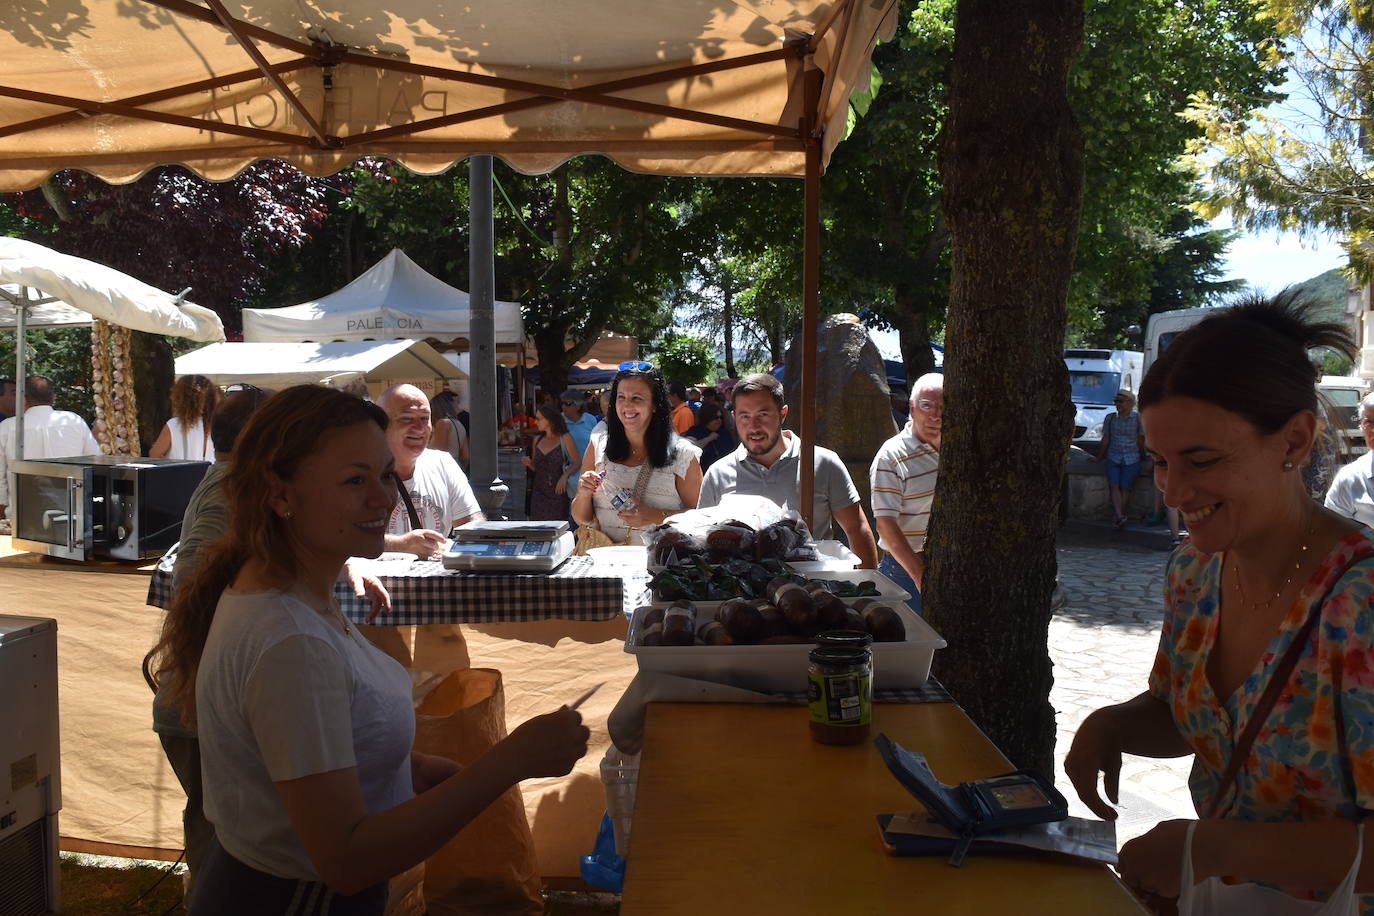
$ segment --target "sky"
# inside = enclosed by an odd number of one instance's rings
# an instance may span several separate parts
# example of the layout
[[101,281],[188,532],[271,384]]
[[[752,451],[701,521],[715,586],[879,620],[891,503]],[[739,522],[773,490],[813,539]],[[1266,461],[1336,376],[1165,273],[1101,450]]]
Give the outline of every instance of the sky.
[[[1313,239],[1300,239],[1296,233],[1269,232],[1243,234],[1229,248],[1225,259],[1226,273],[1223,279],[1242,279],[1258,291],[1271,293],[1311,278],[1332,269],[1345,266],[1345,255],[1336,238],[1324,235]],[[1213,221],[1212,228],[1230,228],[1229,218]]]

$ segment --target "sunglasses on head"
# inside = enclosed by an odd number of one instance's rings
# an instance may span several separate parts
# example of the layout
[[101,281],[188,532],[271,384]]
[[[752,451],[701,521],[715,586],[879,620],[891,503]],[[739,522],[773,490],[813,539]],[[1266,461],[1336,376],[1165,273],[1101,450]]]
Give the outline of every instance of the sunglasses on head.
[[622,371],[631,370],[643,372],[653,371],[655,367],[652,363],[644,361],[626,361],[619,364],[618,369]]
[[257,386],[250,383],[237,383],[226,387],[225,392],[230,393],[246,391],[260,392],[262,389]]

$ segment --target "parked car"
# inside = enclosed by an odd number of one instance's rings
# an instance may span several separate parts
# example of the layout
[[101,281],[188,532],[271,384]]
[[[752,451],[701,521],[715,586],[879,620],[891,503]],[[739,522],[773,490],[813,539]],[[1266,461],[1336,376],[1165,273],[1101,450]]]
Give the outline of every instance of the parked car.
[[1325,403],[1328,422],[1342,448],[1341,461],[1352,460],[1368,451],[1359,424],[1359,403],[1370,391],[1364,380],[1358,378],[1341,376],[1322,376],[1317,388]]

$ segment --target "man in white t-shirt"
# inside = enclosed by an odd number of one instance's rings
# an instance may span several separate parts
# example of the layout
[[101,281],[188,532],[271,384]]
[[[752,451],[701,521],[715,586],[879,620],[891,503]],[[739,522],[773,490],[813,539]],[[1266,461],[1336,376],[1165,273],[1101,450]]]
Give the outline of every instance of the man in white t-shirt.
[[432,430],[429,401],[419,389],[409,385],[396,385],[384,391],[376,401],[390,418],[386,436],[396,463],[395,470],[401,485],[401,494],[387,527],[386,550],[411,553],[423,559],[438,558],[450,528],[484,518],[474,493],[463,471],[448,453],[428,448]]

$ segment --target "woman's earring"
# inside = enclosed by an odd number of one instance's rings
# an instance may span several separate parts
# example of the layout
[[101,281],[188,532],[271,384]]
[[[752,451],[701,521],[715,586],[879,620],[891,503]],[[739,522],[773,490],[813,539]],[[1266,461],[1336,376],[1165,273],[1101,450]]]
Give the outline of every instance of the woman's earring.
[[1293,469],[1294,465],[1293,461],[1284,461],[1282,466],[1284,470],[1289,470]]
[[[284,512],[283,516],[284,520],[290,520],[294,517],[292,511],[288,509]],[[1291,462],[1287,466],[1291,466]]]

